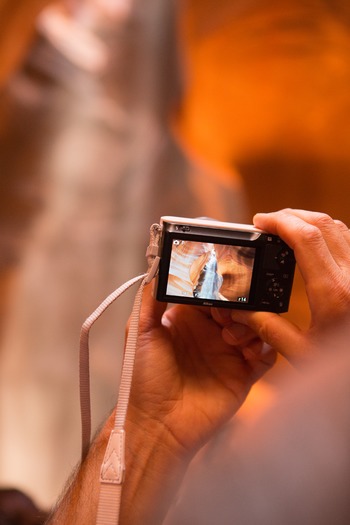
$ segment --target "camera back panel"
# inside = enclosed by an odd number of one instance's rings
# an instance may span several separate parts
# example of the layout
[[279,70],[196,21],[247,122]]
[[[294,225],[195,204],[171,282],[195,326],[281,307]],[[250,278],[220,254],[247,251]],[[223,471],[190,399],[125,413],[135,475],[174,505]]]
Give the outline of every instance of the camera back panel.
[[160,262],[155,294],[158,300],[166,302],[276,312],[286,312],[288,309],[295,268],[294,252],[277,236],[268,234],[251,226],[200,219],[189,219],[173,217],[162,217],[161,224],[163,229],[160,250]]

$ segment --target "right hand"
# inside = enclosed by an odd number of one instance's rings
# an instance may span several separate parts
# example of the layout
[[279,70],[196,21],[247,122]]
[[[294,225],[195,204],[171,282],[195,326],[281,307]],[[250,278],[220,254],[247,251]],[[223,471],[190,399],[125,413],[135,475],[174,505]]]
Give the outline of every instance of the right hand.
[[333,219],[326,214],[300,210],[285,209],[274,213],[258,214],[254,217],[254,225],[270,233],[279,235],[294,251],[298,266],[305,284],[311,315],[310,326],[305,330],[300,329],[285,318],[276,314],[265,312],[249,312],[233,310],[231,316],[233,322],[224,328],[224,337],[233,336],[242,324],[254,332],[264,342],[272,347],[290,361],[296,363],[302,357],[306,357],[318,351],[326,332],[345,322],[350,322],[350,233],[347,226],[341,222]]

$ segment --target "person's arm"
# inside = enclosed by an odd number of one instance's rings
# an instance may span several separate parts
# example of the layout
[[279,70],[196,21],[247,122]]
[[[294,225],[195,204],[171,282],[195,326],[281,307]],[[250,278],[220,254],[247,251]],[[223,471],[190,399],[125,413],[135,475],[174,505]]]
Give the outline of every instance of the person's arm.
[[[120,525],[155,525],[162,522],[190,461],[199,448],[227,421],[234,415],[243,402],[253,383],[263,375],[274,363],[276,356],[275,352],[259,353],[262,348],[261,342],[249,328],[244,334],[237,333],[235,344],[225,342],[221,335],[221,326],[212,318],[210,309],[179,305],[173,306],[167,310],[165,305],[154,300],[149,285],[144,292],[138,347],[126,426],[126,475],[123,487]],[[112,415],[94,442],[86,460],[79,469],[69,489],[48,523],[63,524],[74,521],[86,525],[95,523],[99,488],[99,474],[113,419]],[[254,349],[254,359],[250,360],[241,350]]]
[[308,330],[301,330],[282,316],[264,312],[245,312],[237,310],[231,311],[231,320],[226,320],[223,336],[229,342],[231,331],[236,334],[237,326],[243,325],[254,330],[259,337],[294,364],[298,364],[318,352],[323,339],[329,329],[335,330],[337,324],[350,322],[350,233],[348,227],[341,222],[321,213],[298,210],[285,209],[274,213],[258,214],[253,218],[255,226],[271,233],[279,235],[294,251],[299,269],[304,280],[311,314],[311,322]]

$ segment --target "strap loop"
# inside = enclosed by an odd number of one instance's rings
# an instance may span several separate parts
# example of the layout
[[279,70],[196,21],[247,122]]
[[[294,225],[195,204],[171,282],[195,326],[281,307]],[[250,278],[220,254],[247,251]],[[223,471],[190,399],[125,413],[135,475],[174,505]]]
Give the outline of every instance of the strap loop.
[[112,430],[101,469],[100,478],[101,483],[117,484],[121,485],[124,479],[125,467],[125,430]]

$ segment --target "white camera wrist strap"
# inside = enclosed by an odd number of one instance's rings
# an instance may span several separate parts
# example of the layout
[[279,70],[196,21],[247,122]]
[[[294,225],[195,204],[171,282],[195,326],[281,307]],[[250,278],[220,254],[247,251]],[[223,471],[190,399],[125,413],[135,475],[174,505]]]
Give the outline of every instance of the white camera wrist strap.
[[136,295],[131,315],[122,368],[114,427],[111,433],[101,468],[100,477],[100,488],[99,501],[96,525],[118,525],[119,518],[122,484],[124,479],[125,465],[125,434],[124,429],[129,399],[135,356],[137,347],[139,320],[144,286],[152,281],[157,272],[159,263],[158,251],[161,228],[158,224],[153,224],[150,229],[150,242],[146,254],[148,262],[148,272],[130,280],[109,295],[93,313],[87,318],[82,327],[80,338],[80,394],[82,433],[82,462],[86,457],[90,448],[91,430],[90,372],[89,367],[89,334],[91,327],[107,308],[121,295],[134,284],[141,281],[139,288]]

